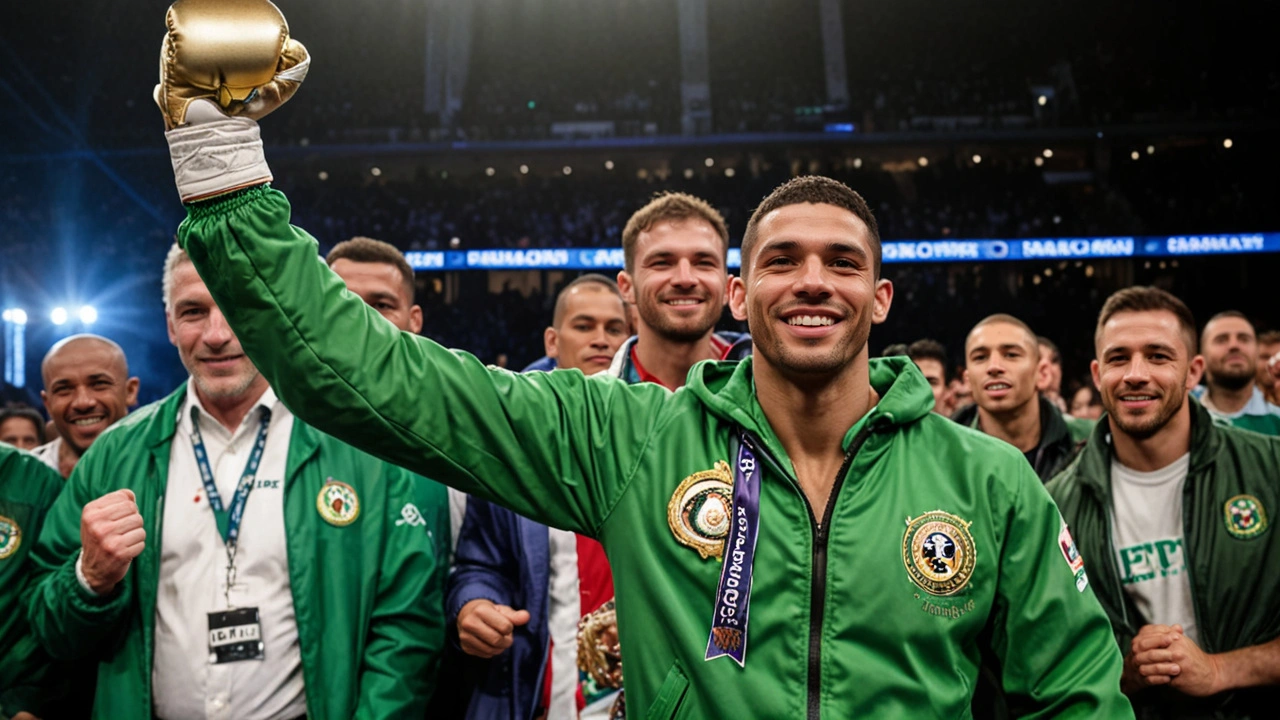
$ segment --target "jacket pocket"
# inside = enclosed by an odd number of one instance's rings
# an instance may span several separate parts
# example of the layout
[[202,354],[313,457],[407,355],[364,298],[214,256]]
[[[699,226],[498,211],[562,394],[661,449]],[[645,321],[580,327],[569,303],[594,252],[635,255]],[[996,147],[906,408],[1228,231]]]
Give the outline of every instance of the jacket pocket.
[[683,704],[688,688],[689,682],[677,663],[672,665],[659,690],[656,698],[649,708],[645,720],[674,720]]

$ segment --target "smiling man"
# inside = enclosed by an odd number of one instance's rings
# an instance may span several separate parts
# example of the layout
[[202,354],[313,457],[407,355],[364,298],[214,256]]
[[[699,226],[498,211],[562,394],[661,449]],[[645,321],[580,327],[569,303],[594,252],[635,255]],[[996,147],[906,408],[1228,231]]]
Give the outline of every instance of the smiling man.
[[1152,287],[1132,287],[1115,293],[1105,303],[1097,322],[1092,376],[1107,411],[1078,460],[1048,486],[1080,544],[1126,660],[1122,685],[1143,718],[1260,718],[1273,716],[1280,696],[1280,573],[1259,570],[1280,567],[1280,537],[1271,526],[1280,498],[1275,481],[1280,475],[1280,440],[1217,426],[1206,409],[1187,396],[1202,372],[1204,360],[1196,354],[1195,322],[1187,306],[1168,292]]
[[[178,234],[249,354],[294,411],[354,444],[538,521],[600,540],[612,564],[629,714],[648,717],[959,717],[967,714],[982,654],[1000,658],[1004,688],[1036,717],[1128,718],[1132,711],[1116,685],[1122,663],[1103,613],[1077,566],[1055,506],[1017,450],[935,415],[929,386],[908,358],[868,360],[867,335],[889,313],[893,286],[880,276],[880,242],[874,218],[860,195],[830,178],[800,177],[765,197],[744,231],[741,278],[730,281],[730,308],[754,333],[753,357],[744,361],[697,363],[679,390],[572,372],[513,374],[394,328],[343,290],[341,281],[317,261],[315,241],[289,223],[289,202],[271,187],[256,121],[295,89],[305,55],[292,40],[266,50],[245,39],[228,48],[217,5],[178,3],[170,13],[172,60],[164,62],[159,89],[180,198],[192,205]],[[251,104],[227,109],[247,116],[223,117],[210,97],[186,75],[189,62],[213,73],[252,66],[243,84],[267,84]],[[687,289],[653,294],[673,307],[691,299],[690,314],[706,301]],[[254,37],[287,37],[276,15]]]
[[1076,446],[1070,430],[1059,411],[1037,389],[1037,381],[1040,376],[1040,347],[1036,336],[1024,322],[1010,315],[998,314],[984,319],[973,328],[966,339],[965,372],[973,392],[974,405],[960,411],[953,417],[958,422],[1003,440],[1021,451],[1041,479],[1047,481],[1069,463]]
[[126,357],[119,345],[103,336],[82,334],[69,337],[55,344],[47,353],[42,363],[44,387],[41,397],[60,437],[33,451],[48,465],[67,478],[83,454],[101,433],[128,413],[128,408],[136,404],[139,382],[138,377],[129,377]]

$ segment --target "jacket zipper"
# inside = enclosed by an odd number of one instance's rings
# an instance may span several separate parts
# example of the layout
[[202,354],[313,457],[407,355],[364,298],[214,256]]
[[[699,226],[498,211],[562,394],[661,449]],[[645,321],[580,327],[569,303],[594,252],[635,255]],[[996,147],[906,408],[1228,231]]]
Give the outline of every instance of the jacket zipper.
[[[1189,539],[1192,535],[1188,532],[1189,510],[1188,496],[1190,493],[1189,484],[1184,480],[1182,517],[1183,527],[1183,543],[1184,565],[1188,584],[1191,590],[1191,603],[1198,636],[1197,643],[1204,652],[1211,653],[1217,651],[1207,641],[1207,634],[1201,620],[1201,615],[1197,595],[1198,595],[1193,570],[1193,557],[1191,553]],[[1188,480],[1190,475],[1190,470],[1188,470]]]
[[[812,564],[813,583],[811,587],[808,663],[807,720],[820,720],[821,700],[821,633],[825,609],[825,594],[827,578],[827,547],[830,523],[822,524],[815,516],[807,498],[799,492],[808,512],[814,537]],[[839,470],[824,510],[822,521],[827,521],[833,511],[837,497],[857,453],[872,430],[870,422],[862,428],[854,438]],[[798,491],[799,482],[783,470],[770,454],[761,450],[762,445],[754,435],[748,432],[744,435],[748,444],[756,454],[765,458],[775,471],[791,480]]]

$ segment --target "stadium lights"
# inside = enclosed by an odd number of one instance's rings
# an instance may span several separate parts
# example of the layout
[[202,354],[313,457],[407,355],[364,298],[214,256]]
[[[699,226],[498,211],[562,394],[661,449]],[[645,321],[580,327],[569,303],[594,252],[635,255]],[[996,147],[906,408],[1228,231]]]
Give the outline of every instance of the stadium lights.
[[1050,148],[1045,148],[1042,152],[1043,157],[1047,159],[1053,157],[1053,152]]
[[370,169],[371,175],[375,177],[381,177],[382,171],[379,167],[375,166]]
[[12,323],[15,325],[25,325],[28,320],[27,313],[21,308],[11,308],[3,311],[2,317],[3,321]]
[[572,174],[572,170],[571,166],[566,165],[562,169],[563,174],[567,176]]
[[692,179],[694,175],[694,171],[690,168],[686,168],[682,174],[685,179]]
[[485,170],[485,175],[489,177],[493,177],[496,173],[495,168],[491,167],[487,167]]
[[1140,159],[1140,153],[1136,150],[1135,150],[1131,152],[1130,156],[1132,160],[1136,161]]
[[855,158],[853,162],[853,167],[856,169],[861,169],[863,162],[861,158]]
[[321,170],[318,174],[318,179],[321,181],[325,181],[329,178],[329,174],[325,171]]
[[56,325],[62,325],[66,323],[68,319],[68,313],[66,309],[62,307],[56,307],[51,311],[50,316],[51,321]]
[[972,162],[975,164],[980,164],[982,161],[982,156],[979,154],[974,154],[972,157]]
[[529,172],[529,168],[527,165],[523,164],[519,166],[519,172],[522,174],[528,174]]
[[1227,138],[1223,140],[1223,146],[1225,149],[1229,149],[1233,147],[1233,142],[1231,138]]
[[612,160],[607,160],[604,164],[606,170],[612,170],[616,167]]
[[725,177],[731,178],[736,175],[735,169],[730,167],[731,168],[725,168],[724,173]]
[[1148,145],[1146,148],[1146,153],[1149,155],[1153,155],[1155,151],[1155,147],[1152,145]]
[[636,174],[638,179],[646,179],[649,175],[648,169],[643,168],[638,169]]
[[713,166],[714,164],[714,159],[709,157],[704,160],[704,165],[709,168]]
[[1044,166],[1044,158],[1038,156],[1034,158],[1034,164],[1038,167]]
[[918,164],[922,167],[928,167],[929,162],[927,157],[922,156],[918,158]]
[[455,236],[451,238],[450,243],[450,248],[456,248],[460,247],[461,242],[460,238]]
[[1038,105],[1043,106],[1047,105],[1048,99],[1045,95],[1040,95],[1037,99]]
[[94,324],[98,318],[98,312],[94,306],[90,305],[85,305],[80,307],[78,314],[80,320],[83,324],[88,325]]

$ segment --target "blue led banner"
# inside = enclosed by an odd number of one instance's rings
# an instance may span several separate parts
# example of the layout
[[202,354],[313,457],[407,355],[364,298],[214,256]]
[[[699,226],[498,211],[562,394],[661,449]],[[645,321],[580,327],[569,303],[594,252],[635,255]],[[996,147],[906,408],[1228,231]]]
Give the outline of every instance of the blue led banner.
[[[1022,261],[1039,260],[1193,256],[1280,252],[1280,232],[1226,235],[1081,237],[1018,239],[927,240],[886,241],[883,246],[883,263]],[[405,254],[413,269],[422,271],[535,269],[540,270],[618,270],[624,265],[621,248],[548,248],[544,249],[494,249],[455,251],[413,251]],[[740,266],[740,250],[732,247],[728,257],[729,268]]]

